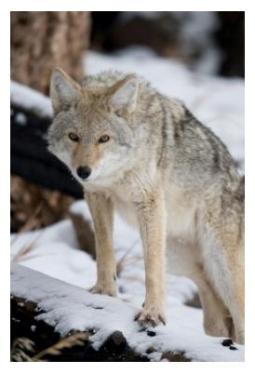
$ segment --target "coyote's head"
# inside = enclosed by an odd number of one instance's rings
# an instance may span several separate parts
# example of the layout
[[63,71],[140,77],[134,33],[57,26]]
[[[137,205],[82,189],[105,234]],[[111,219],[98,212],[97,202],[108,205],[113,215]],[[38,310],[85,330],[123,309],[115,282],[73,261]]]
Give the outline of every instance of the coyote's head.
[[138,79],[133,75],[128,75],[113,79],[114,74],[88,77],[81,86],[59,69],[55,69],[52,75],[50,93],[55,115],[53,122],[48,131],[49,150],[68,166],[73,175],[83,184],[90,183],[101,183],[109,178],[116,177],[122,170],[126,171],[130,166],[131,154],[135,152],[136,148],[133,123],[137,97],[138,85]]

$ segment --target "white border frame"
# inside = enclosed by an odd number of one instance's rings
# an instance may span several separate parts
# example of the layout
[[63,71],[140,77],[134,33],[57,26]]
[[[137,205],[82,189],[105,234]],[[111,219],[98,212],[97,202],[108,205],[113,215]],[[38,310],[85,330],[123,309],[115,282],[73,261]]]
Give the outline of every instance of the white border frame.
[[109,0],[102,1],[94,0],[90,2],[78,0],[69,1],[63,0],[46,0],[42,2],[29,0],[5,0],[5,4],[1,3],[0,20],[1,30],[0,34],[1,48],[1,67],[0,71],[1,77],[1,102],[2,106],[1,117],[1,134],[2,138],[0,163],[1,177],[0,209],[1,215],[0,225],[1,235],[1,262],[0,260],[2,282],[1,289],[1,314],[0,361],[1,369],[6,373],[16,370],[20,372],[43,372],[50,363],[13,363],[9,362],[10,349],[9,338],[9,254],[8,250],[9,246],[10,210],[10,178],[9,174],[10,156],[9,125],[9,107],[10,49],[10,19],[9,12],[16,10],[41,11],[46,10],[55,11],[68,10],[118,11],[212,11],[216,10],[227,11],[246,11],[246,51],[245,55],[246,81],[245,139],[246,187],[246,361],[242,363],[52,363],[56,369],[68,372],[74,364],[76,370],[100,370],[104,371],[108,368],[112,372],[128,371],[135,365],[136,370],[145,370],[148,374],[158,370],[169,372],[170,369],[178,372],[186,369],[190,372],[213,372],[218,369],[229,370],[233,373],[243,370],[248,371],[252,370],[254,358],[254,348],[253,344],[255,331],[254,327],[255,313],[255,254],[254,237],[255,227],[253,215],[255,211],[255,183],[254,151],[255,127],[253,110],[255,106],[254,71],[254,46],[255,26],[252,2],[247,0],[239,1],[216,0],[211,4],[202,0],[184,1],[180,0],[167,5],[167,1],[159,0],[155,2],[142,0],[138,2],[124,2]]

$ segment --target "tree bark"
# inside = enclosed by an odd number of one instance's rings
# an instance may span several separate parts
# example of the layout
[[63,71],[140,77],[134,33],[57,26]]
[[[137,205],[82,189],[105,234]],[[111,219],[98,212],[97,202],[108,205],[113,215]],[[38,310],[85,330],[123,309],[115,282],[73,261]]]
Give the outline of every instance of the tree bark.
[[[31,87],[43,93],[48,95],[51,71],[56,66],[60,66],[77,80],[82,79],[84,74],[83,57],[89,43],[90,33],[90,14],[86,12],[11,12],[11,79]],[[51,119],[42,117],[37,113],[20,108],[12,107],[11,130],[11,148],[12,152],[11,159],[11,172],[24,178],[24,185],[29,181],[51,189],[56,190],[82,198],[83,194],[78,184],[72,181],[70,174],[60,162],[48,153],[44,136]],[[46,206],[58,194],[58,205],[62,213],[58,217],[54,215],[53,220],[62,218],[66,214],[70,202],[69,198],[59,192],[45,192],[42,188],[33,186],[25,191],[32,199],[36,198],[40,206],[39,219],[37,224],[33,218],[33,227],[27,226],[31,229],[49,223],[49,212]],[[12,195],[12,230],[17,231],[19,222],[13,218],[17,216],[14,205],[14,199],[21,203],[25,199]],[[16,114],[24,119],[24,127],[15,122]],[[24,212],[20,211],[21,222],[25,217]],[[48,217],[43,224],[41,220],[42,216]]]
[[56,66],[60,66],[75,79],[80,80],[83,76],[83,63],[82,59],[84,51],[88,48],[90,29],[90,14],[87,12],[11,12],[11,75],[12,79],[27,85],[47,94],[49,89],[49,80],[52,69]]

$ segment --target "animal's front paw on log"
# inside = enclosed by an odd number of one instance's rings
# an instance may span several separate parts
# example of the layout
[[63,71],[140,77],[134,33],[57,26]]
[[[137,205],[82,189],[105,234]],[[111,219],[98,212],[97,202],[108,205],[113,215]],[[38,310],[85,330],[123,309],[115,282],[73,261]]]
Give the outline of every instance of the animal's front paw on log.
[[141,325],[144,327],[148,327],[150,326],[154,327],[160,324],[166,324],[166,320],[164,314],[161,310],[161,309],[154,306],[152,307],[144,307],[144,309],[135,316],[135,321],[136,321]]
[[96,294],[102,294],[114,297],[117,295],[116,285],[114,284],[104,284],[96,283],[93,287],[89,289],[89,292]]

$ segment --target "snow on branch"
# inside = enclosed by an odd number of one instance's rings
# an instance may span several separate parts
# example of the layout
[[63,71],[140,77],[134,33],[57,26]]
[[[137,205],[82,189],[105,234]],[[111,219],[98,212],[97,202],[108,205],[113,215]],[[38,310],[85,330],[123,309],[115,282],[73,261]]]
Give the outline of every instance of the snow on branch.
[[26,109],[34,112],[44,117],[52,117],[53,112],[50,100],[48,97],[33,89],[17,82],[11,81],[11,103]]

